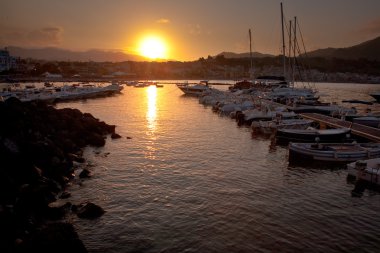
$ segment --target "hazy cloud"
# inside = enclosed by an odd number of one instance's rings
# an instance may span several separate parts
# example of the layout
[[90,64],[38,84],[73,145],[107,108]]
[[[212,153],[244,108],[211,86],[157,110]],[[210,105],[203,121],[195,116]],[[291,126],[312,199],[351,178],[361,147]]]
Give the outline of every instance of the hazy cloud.
[[201,26],[198,24],[189,24],[188,26],[188,30],[190,34],[195,35],[200,35],[202,32]]
[[170,23],[170,20],[168,19],[163,18],[156,20],[156,23],[162,24],[166,24]]
[[380,35],[380,18],[378,18],[373,20],[363,25],[360,29],[361,32],[368,35]]
[[0,42],[2,45],[25,46],[56,46],[61,43],[62,37],[63,29],[59,27],[45,27],[40,29],[32,30],[27,30],[20,28],[15,28],[0,26]]
[[27,34],[27,38],[31,40],[34,44],[43,46],[48,45],[59,45],[61,41],[62,29],[58,27],[46,27],[41,29],[32,31]]

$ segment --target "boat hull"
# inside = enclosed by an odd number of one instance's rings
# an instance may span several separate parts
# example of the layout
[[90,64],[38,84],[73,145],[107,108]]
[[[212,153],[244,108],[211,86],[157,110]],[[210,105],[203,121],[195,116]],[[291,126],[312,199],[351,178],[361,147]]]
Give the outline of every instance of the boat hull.
[[297,163],[301,161],[309,160],[326,162],[337,163],[343,163],[352,162],[364,159],[376,158],[380,157],[380,143],[372,144],[347,144],[329,143],[325,144],[305,143],[289,143],[289,163]]
[[311,143],[316,141],[316,139],[321,143],[339,143],[346,142],[349,138],[350,133],[350,129],[346,128],[348,129],[343,129],[339,131],[338,129],[318,130],[309,130],[287,129],[278,129],[276,132],[276,143],[281,144],[287,144],[290,142],[302,142]]

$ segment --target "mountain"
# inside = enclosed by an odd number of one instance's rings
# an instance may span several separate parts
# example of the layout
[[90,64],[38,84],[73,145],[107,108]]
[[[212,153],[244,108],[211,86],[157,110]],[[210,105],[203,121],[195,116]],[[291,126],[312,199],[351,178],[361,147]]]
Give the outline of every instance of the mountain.
[[308,58],[309,57],[335,58],[355,60],[362,58],[372,60],[380,61],[380,37],[376,38],[351,47],[343,48],[332,48],[320,49],[307,53]]
[[[215,56],[225,55],[223,56],[226,58],[248,58],[250,57],[250,53],[249,52],[245,53],[240,53],[226,52],[222,52]],[[253,52],[252,55],[253,58],[258,58],[271,57],[275,57],[272,55],[268,54],[264,54],[257,52]]]
[[11,46],[7,48],[11,55],[15,57],[26,58],[31,58],[40,60],[57,61],[82,61],[111,62],[118,62],[131,60],[132,61],[142,61],[146,59],[138,55],[126,54],[122,52],[114,50],[112,51],[94,49],[86,51],[81,52],[49,47],[47,48],[27,48],[15,47]]

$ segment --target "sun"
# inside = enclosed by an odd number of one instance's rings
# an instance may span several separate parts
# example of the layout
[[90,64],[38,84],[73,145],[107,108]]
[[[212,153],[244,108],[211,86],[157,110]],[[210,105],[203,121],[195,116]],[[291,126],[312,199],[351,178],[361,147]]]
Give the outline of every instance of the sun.
[[148,58],[155,59],[159,58],[160,59],[165,59],[167,56],[167,48],[165,42],[161,38],[157,37],[149,36],[151,37],[146,37],[140,42],[139,51],[140,55],[141,55]]

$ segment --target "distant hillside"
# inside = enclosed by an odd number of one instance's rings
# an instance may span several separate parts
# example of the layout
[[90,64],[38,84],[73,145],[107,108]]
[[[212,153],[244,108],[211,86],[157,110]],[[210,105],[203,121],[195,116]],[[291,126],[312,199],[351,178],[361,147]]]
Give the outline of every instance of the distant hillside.
[[23,58],[31,58],[40,60],[57,61],[82,61],[111,62],[118,62],[131,60],[132,61],[143,61],[144,58],[136,55],[128,54],[118,51],[113,51],[99,50],[95,49],[82,52],[74,51],[67,50],[58,48],[36,48],[32,49],[28,48],[12,47],[12,46],[7,48],[12,56]]
[[312,51],[308,53],[308,57],[336,58],[354,60],[363,58],[361,59],[375,60],[380,61],[380,37],[376,38],[351,47],[343,48],[329,48]]
[[[215,56],[225,55],[223,56],[226,58],[248,58],[250,57],[250,53],[249,52],[245,53],[240,53],[226,52],[222,52]],[[257,52],[252,52],[252,57],[255,58],[273,57],[275,56],[268,54],[264,54]]]

